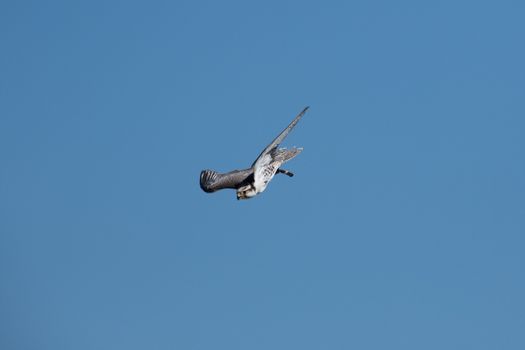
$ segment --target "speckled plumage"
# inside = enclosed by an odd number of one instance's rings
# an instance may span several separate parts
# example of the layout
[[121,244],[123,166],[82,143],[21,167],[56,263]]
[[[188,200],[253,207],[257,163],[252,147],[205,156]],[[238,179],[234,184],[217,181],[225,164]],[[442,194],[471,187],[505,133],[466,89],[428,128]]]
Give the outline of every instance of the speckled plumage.
[[269,183],[277,173],[283,173],[289,176],[293,176],[293,174],[280,168],[281,165],[298,155],[303,149],[294,147],[290,149],[282,148],[278,148],[279,145],[302,117],[309,107],[305,107],[294,119],[261,153],[254,162],[250,168],[240,170],[236,170],[226,173],[219,173],[212,170],[202,170],[200,177],[200,187],[206,192],[211,193],[225,188],[236,189],[237,195],[237,199],[248,199],[264,191]]

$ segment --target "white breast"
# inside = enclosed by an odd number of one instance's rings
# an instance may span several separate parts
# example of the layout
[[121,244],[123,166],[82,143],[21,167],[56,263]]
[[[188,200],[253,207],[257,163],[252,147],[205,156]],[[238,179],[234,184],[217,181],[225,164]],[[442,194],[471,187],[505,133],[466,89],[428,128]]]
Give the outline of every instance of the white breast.
[[267,165],[256,169],[254,176],[254,186],[258,194],[264,191],[269,183],[276,173],[277,170],[281,164],[278,162],[273,162]]

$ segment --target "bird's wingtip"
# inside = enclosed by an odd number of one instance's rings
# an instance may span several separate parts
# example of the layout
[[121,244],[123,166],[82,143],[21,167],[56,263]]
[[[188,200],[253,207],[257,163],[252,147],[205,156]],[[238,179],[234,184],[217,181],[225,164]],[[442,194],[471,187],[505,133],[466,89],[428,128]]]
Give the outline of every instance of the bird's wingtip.
[[202,170],[200,174],[200,186],[202,190],[208,193],[214,192],[214,190],[211,186],[216,178],[217,174],[216,172],[212,170],[206,169],[207,170]]

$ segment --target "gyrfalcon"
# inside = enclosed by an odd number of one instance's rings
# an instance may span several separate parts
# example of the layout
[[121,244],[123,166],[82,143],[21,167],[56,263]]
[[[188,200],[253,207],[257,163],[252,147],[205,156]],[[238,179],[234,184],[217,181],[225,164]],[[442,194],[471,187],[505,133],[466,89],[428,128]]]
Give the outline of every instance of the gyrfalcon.
[[222,174],[212,170],[202,170],[200,176],[200,186],[204,192],[210,193],[227,188],[236,189],[237,193],[237,199],[249,199],[264,191],[269,183],[276,173],[282,173],[292,177],[293,173],[280,168],[282,164],[292,159],[302,151],[302,148],[293,147],[292,149],[278,148],[279,145],[300,120],[309,107],[305,107],[293,120],[261,153],[254,162],[250,168],[241,170],[234,170],[230,172]]

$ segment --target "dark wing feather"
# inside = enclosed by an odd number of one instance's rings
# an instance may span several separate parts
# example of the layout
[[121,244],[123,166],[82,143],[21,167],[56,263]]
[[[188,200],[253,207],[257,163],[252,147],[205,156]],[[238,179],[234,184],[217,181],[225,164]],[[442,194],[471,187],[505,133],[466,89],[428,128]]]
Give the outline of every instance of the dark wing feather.
[[237,170],[222,174],[211,170],[205,170],[201,171],[200,180],[200,186],[202,190],[209,193],[217,191],[223,189],[227,188],[236,189],[243,186],[249,182],[251,177],[253,182],[253,169],[251,169]]
[[310,107],[307,107],[302,110],[284,130],[265,148],[254,162],[252,165],[253,168],[259,160],[263,159],[265,155],[269,153],[274,149],[278,147],[278,146],[295,126],[308,109]]

